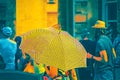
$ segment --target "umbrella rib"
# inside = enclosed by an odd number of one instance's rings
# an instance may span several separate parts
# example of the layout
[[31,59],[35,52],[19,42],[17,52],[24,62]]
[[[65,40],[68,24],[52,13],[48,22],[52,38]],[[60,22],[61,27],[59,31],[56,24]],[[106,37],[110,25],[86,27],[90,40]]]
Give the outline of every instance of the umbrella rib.
[[[61,44],[63,44],[63,40],[61,38],[61,34],[59,34],[63,31],[60,30],[58,34],[59,36],[59,38],[61,42]],[[62,49],[62,53],[66,52],[65,51],[63,45],[61,45]],[[66,56],[61,54],[64,58],[63,57],[64,61],[65,61],[65,57]],[[65,62],[64,63],[63,65],[65,66],[66,69],[66,65]]]

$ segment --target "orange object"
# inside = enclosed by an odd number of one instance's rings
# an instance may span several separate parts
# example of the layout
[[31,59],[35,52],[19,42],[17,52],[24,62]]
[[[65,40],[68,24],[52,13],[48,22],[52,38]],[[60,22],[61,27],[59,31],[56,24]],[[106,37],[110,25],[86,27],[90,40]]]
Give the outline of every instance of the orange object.
[[33,73],[34,73],[34,66],[31,65],[31,62],[29,62],[26,67],[25,66],[24,72]]
[[46,73],[52,78],[56,77],[57,75],[58,77],[58,68],[52,67],[54,66],[49,66],[49,70],[47,66],[46,65],[45,70],[46,68]]
[[77,80],[77,76],[74,68],[73,70],[72,68],[71,72],[73,80]]

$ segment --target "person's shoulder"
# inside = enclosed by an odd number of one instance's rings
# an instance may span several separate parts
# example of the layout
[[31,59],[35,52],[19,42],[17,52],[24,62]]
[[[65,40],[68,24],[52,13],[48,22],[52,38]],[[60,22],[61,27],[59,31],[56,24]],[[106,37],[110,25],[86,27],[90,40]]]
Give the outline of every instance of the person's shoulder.
[[13,40],[9,40],[11,43],[17,45],[17,43]]

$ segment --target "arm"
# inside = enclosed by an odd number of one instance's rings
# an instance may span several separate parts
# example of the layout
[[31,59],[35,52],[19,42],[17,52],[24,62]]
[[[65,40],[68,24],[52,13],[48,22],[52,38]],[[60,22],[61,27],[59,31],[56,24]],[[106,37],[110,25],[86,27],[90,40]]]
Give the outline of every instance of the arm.
[[101,61],[102,59],[102,57],[98,57],[91,55],[93,54],[87,53],[87,58],[89,59],[93,59],[97,61]]
[[88,59],[92,58],[93,59],[97,61],[108,62],[108,58],[107,55],[106,50],[102,50],[101,52],[100,50],[100,56],[99,57],[95,56],[91,55],[93,54],[88,53],[87,56]]

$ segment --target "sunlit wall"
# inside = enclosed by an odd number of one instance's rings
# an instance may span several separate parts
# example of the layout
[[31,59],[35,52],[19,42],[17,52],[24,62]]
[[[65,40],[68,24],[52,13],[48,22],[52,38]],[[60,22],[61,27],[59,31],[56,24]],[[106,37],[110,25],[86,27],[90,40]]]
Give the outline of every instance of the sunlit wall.
[[54,3],[53,4],[49,4],[49,0],[16,0],[16,35],[20,35],[28,31],[38,28],[44,28],[50,26],[51,26],[58,23],[57,19],[58,17],[58,1],[56,0],[54,0]]

